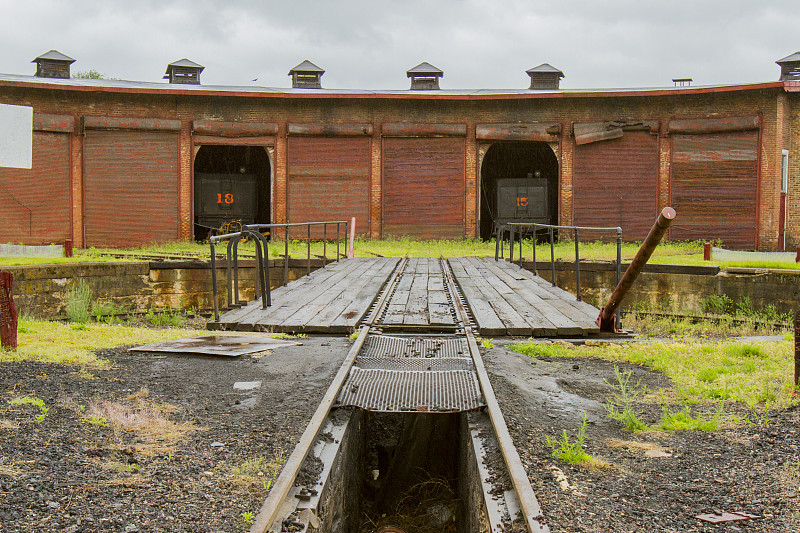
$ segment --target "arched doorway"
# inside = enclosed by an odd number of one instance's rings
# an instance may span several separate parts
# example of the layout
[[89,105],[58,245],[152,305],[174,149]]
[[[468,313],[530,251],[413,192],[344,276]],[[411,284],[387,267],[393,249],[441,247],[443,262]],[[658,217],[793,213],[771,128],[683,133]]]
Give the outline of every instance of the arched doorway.
[[480,235],[483,240],[493,237],[494,223],[515,220],[554,224],[558,222],[558,160],[547,142],[533,141],[500,141],[488,148],[481,165],[481,194]]
[[212,230],[221,228],[224,224],[235,221],[243,224],[270,223],[270,160],[265,148],[260,146],[202,145],[196,153],[194,165],[194,234],[196,240],[206,240]]

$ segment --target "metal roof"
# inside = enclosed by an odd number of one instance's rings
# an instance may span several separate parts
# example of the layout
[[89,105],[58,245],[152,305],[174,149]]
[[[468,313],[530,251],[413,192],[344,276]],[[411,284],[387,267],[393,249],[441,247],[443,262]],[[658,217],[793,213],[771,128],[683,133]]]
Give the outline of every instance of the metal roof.
[[168,67],[172,66],[187,67],[195,68],[204,69],[205,67],[185,58],[180,60],[179,60],[172,63],[168,64]]
[[76,60],[59,52],[55,50],[51,50],[30,61],[32,62],[36,62],[43,59],[47,60],[60,61],[68,61],[70,64],[76,61]]
[[417,74],[424,75],[426,74],[431,75],[437,75],[443,78],[443,71],[427,62],[423,62],[418,65],[407,71],[407,76],[410,77]]
[[526,70],[526,73],[556,73],[560,75],[560,77],[564,77],[564,73],[560,70],[547,63],[544,63],[540,65]]
[[405,98],[434,98],[497,97],[544,97],[579,96],[583,97],[683,92],[698,93],[720,90],[741,90],[777,87],[784,87],[784,83],[779,81],[745,84],[733,84],[683,87],[613,88],[558,89],[533,91],[527,88],[513,89],[471,89],[419,90],[397,89],[383,90],[361,89],[305,89],[255,86],[199,85],[173,84],[158,82],[73,78],[69,79],[41,78],[30,75],[0,74],[0,85],[28,85],[33,87],[85,91],[116,92],[142,92],[180,94],[276,96],[281,97],[304,96],[326,97],[364,97],[379,96]]
[[775,62],[779,65],[783,63],[794,62],[800,62],[800,51],[798,51],[791,55],[777,61]]
[[303,62],[294,67],[289,71],[289,75],[295,72],[304,72],[319,73],[323,73],[326,71],[308,60],[304,60]]

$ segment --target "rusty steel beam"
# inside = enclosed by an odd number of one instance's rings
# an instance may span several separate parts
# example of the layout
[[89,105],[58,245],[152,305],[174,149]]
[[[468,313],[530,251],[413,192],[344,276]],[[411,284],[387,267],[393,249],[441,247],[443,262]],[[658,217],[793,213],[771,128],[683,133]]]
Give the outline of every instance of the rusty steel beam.
[[32,129],[36,131],[59,132],[70,133],[74,131],[75,127],[75,118],[71,115],[59,115],[39,113],[33,113]]
[[478,124],[476,127],[476,138],[480,140],[492,140],[535,141],[554,142],[558,140],[558,136],[561,132],[561,124],[557,123],[512,123],[510,124]]
[[120,130],[160,131],[175,132],[180,132],[181,128],[181,121],[167,119],[135,118],[108,117],[101,116],[83,116],[83,129]]
[[724,133],[725,132],[755,130],[759,129],[760,124],[760,120],[758,116],[752,116],[750,117],[731,117],[721,118],[691,119],[671,120],[668,124],[668,131],[672,134]]
[[206,135],[228,137],[248,137],[271,136],[277,135],[278,127],[277,123],[262,123],[236,122],[205,120],[193,120],[193,133],[197,135]]
[[388,136],[408,137],[419,136],[442,136],[465,137],[467,132],[466,124],[436,124],[430,123],[426,124],[414,123],[384,123],[382,126],[382,134]]
[[330,136],[368,136],[373,134],[373,128],[372,124],[335,124],[313,123],[290,123],[288,126],[288,135],[295,135]]
[[603,308],[596,322],[600,328],[601,332],[612,333],[616,331],[615,324],[615,314],[625,296],[644,267],[677,214],[672,207],[665,207],[661,212],[637,253]]

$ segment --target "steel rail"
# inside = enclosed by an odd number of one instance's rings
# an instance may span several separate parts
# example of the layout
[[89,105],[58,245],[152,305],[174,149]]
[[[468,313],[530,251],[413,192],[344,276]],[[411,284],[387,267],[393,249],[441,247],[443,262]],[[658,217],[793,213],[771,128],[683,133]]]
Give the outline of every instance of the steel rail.
[[445,281],[455,309],[457,321],[462,325],[470,353],[484,398],[489,416],[515,492],[519,499],[522,513],[529,533],[549,533],[550,529],[543,521],[543,514],[520,458],[509,432],[486,371],[470,324],[465,306],[457,291],[457,286],[449,266],[446,260],[440,259]]
[[310,452],[325,421],[347,377],[356,358],[368,336],[371,327],[385,305],[407,263],[407,257],[404,257],[397,265],[373,308],[359,331],[358,338],[351,348],[297,444],[285,464],[279,476],[273,485],[250,529],[249,533],[265,533],[281,518],[279,514],[288,495],[306,458]]

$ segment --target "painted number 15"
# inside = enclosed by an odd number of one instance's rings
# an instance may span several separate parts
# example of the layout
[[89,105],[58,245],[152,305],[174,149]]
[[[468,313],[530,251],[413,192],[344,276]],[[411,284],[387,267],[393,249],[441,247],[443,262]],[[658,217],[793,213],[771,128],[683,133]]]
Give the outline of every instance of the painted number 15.
[[518,197],[517,200],[517,207],[527,207],[528,205],[528,198],[526,197]]
[[223,196],[223,194],[222,193],[218,193],[218,204],[222,204],[223,203],[228,204],[232,204],[234,201],[233,194],[228,193]]

